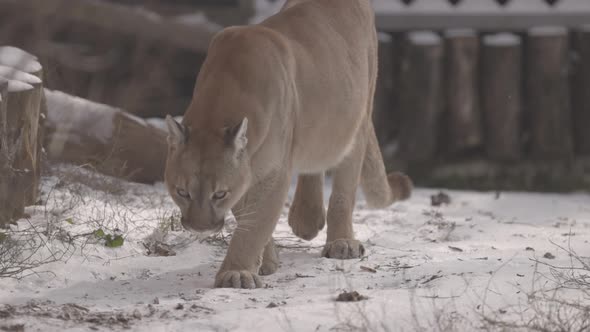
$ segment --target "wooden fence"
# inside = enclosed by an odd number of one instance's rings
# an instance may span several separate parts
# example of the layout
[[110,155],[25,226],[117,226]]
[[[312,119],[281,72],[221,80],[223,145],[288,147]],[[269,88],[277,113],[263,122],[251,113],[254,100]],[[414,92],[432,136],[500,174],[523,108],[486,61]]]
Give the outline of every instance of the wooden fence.
[[380,72],[375,115],[376,126],[385,157],[392,168],[405,168],[419,184],[490,189],[564,190],[590,188],[590,129],[590,1],[582,0],[543,1],[533,0],[492,1],[488,0],[441,1],[419,0],[412,1],[374,0],[380,37]]
[[586,24],[590,8],[590,1],[584,0],[373,0],[378,28],[385,31],[401,31],[409,29],[429,29],[472,28],[489,31],[508,30],[525,30],[533,26],[546,25],[557,25],[567,27],[576,27],[582,24]]

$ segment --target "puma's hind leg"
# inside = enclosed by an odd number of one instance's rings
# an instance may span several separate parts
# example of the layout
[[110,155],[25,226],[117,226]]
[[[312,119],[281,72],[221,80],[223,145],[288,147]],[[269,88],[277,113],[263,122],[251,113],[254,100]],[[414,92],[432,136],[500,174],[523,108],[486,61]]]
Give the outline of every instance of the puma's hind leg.
[[319,231],[322,230],[325,224],[326,216],[323,199],[323,173],[307,175],[303,174],[298,176],[296,191],[292,204],[289,211],[288,222],[291,227],[294,234],[299,237],[305,240],[311,240],[317,236]]
[[369,122],[369,127],[367,133],[367,145],[362,169],[360,185],[370,208],[385,208],[397,201],[408,199],[411,195],[413,184],[409,177],[402,173],[398,172],[387,174],[379,147],[373,124]]

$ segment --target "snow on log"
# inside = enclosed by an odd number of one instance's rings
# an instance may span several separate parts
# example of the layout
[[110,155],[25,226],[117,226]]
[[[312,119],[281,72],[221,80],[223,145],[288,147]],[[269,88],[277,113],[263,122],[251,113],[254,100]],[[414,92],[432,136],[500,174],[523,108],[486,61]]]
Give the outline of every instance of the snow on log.
[[576,57],[575,68],[573,68],[574,80],[575,83],[572,90],[573,96],[573,116],[575,143],[575,148],[576,152],[582,155],[590,155],[590,131],[588,127],[590,124],[590,24],[576,29],[574,38]]
[[479,105],[478,82],[479,75],[478,71],[479,47],[479,40],[477,34],[474,30],[450,30],[445,33],[446,45],[446,85],[446,115],[445,119],[446,131],[446,150],[453,155],[478,146],[482,143],[483,138]]
[[573,157],[573,146],[569,82],[569,67],[570,55],[568,31],[564,28],[558,27],[539,27],[528,30],[525,88],[526,104],[526,114],[529,118],[531,126],[531,153],[534,158],[543,159],[569,159]]
[[[0,226],[3,226],[23,216],[25,206],[35,203],[37,198],[41,163],[38,157],[38,131],[42,94],[42,83],[41,79],[33,75],[20,71],[14,67],[0,66],[0,80],[2,101],[0,107]],[[0,62],[9,63],[9,60]]]
[[401,66],[400,81],[400,99],[401,125],[399,139],[399,156],[402,160],[411,161],[425,161],[433,159],[436,153],[436,145],[438,132],[437,127],[442,108],[441,97],[441,77],[443,54],[443,45],[439,36],[435,32],[426,31],[422,32],[412,32],[408,34]]
[[60,92],[56,91],[45,90],[48,109],[48,117],[46,123],[46,133],[45,144],[49,160],[69,162],[80,165],[90,165],[100,172],[105,174],[143,183],[151,183],[163,180],[164,170],[167,151],[166,132],[158,126],[153,125],[142,119],[118,109],[89,101]]
[[27,73],[32,74],[42,79],[42,67],[37,58],[33,55],[27,52],[17,48],[10,46],[2,46],[0,49],[0,65],[14,68]]
[[483,37],[481,86],[482,108],[485,126],[484,130],[487,156],[492,160],[505,161],[519,159],[521,155],[521,118],[522,114],[521,99],[521,74],[522,52],[520,37],[507,33],[501,33]]

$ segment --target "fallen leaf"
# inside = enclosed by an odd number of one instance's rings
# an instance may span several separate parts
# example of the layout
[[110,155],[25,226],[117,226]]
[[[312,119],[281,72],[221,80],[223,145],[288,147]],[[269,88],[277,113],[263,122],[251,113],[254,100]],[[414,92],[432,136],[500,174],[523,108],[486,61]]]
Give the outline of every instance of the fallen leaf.
[[124,242],[124,238],[120,235],[111,236],[110,234],[105,236],[105,246],[111,248],[115,248],[120,247],[122,246]]

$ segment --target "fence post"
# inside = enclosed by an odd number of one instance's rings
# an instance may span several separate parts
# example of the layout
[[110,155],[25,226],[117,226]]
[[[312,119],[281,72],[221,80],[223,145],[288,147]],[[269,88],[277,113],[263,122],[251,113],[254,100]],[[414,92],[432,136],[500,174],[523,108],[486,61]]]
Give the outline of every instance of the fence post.
[[449,30],[445,32],[446,46],[446,68],[445,72],[446,112],[445,120],[446,128],[445,137],[447,137],[446,144],[448,152],[455,154],[479,146],[482,142],[481,114],[479,106],[478,79],[479,41],[476,31],[469,29]]
[[443,51],[443,45],[440,38],[436,33],[429,31],[410,32],[407,36],[401,68],[400,97],[401,124],[399,142],[399,157],[406,161],[426,161],[435,158],[437,144],[439,116],[443,108],[441,101],[441,78]]
[[379,66],[377,78],[377,85],[375,95],[373,115],[374,125],[379,142],[382,146],[388,144],[394,137],[399,126],[399,112],[395,104],[397,90],[395,66],[397,56],[399,55],[399,49],[393,36],[385,33],[379,33],[379,43],[378,58]]
[[489,158],[497,160],[514,160],[520,158],[521,152],[521,123],[522,109],[521,105],[522,51],[520,38],[514,34],[502,33],[483,37],[483,46],[481,85],[482,106],[485,126],[485,139],[486,151]]
[[586,25],[579,28],[575,31],[574,39],[576,56],[575,66],[573,69],[573,87],[572,91],[573,95],[573,119],[575,143],[574,143],[576,152],[582,155],[590,155],[590,25]]
[[531,153],[533,157],[543,159],[569,159],[573,157],[572,129],[569,84],[569,69],[570,53],[568,38],[568,32],[565,28],[557,27],[538,27],[529,29],[526,53],[526,112],[531,125]]

